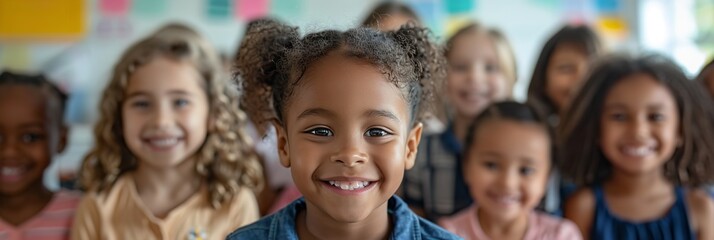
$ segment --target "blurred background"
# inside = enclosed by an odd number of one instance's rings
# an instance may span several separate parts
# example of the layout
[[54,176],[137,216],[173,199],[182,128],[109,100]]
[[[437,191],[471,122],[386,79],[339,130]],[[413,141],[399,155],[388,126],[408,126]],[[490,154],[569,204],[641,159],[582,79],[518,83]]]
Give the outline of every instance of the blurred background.
[[[70,147],[48,170],[47,185],[54,189],[59,187],[58,178],[61,174],[73,172],[92,143],[91,126],[97,118],[97,103],[114,63],[128,45],[166,23],[179,22],[193,27],[209,39],[219,51],[229,59],[234,55],[247,21],[258,17],[271,16],[300,27],[303,33],[330,28],[343,29],[358,26],[379,0],[0,0],[0,68],[35,73],[44,73],[59,84],[71,96],[66,117],[71,126]],[[514,48],[518,65],[518,79],[514,94],[517,100],[524,100],[529,79],[541,48],[549,36],[566,23],[589,24],[597,30],[610,51],[627,52],[657,52],[671,57],[683,67],[688,74],[694,75],[714,52],[714,0],[402,0],[416,11],[423,22],[431,28],[440,43],[467,21],[474,20],[503,31]]]

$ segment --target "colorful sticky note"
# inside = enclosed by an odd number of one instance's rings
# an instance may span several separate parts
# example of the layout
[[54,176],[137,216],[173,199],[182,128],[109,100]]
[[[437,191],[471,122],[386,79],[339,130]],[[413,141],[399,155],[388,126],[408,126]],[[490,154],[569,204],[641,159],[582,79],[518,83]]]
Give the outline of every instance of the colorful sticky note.
[[99,4],[100,10],[104,15],[111,16],[125,16],[128,11],[130,4],[130,0],[100,0]]
[[293,20],[302,16],[302,9],[303,5],[301,0],[273,0],[269,2],[271,7],[270,13],[275,16],[284,19],[289,19]]
[[133,2],[132,7],[132,12],[137,15],[141,16],[145,16],[156,17],[164,13],[166,8],[166,0],[138,0]]
[[4,0],[0,2],[0,39],[9,38],[29,38],[34,39],[57,38],[79,38],[84,33],[86,25],[85,0],[54,0],[50,1],[42,0],[29,0],[13,1]]
[[598,11],[602,13],[615,13],[620,11],[620,5],[619,0],[596,0],[595,2],[595,6]]
[[229,18],[232,13],[232,0],[209,0],[205,1],[206,5],[206,13],[209,18],[215,20],[225,20],[229,19]]
[[627,22],[623,18],[615,16],[600,16],[594,23],[596,29],[600,33],[607,44],[615,44],[619,41],[623,41],[629,37],[629,31]]
[[462,17],[451,17],[447,20],[445,32],[445,37],[449,38],[459,30],[464,27],[472,23],[473,21],[470,17],[466,16]]
[[3,48],[2,54],[0,54],[0,68],[4,68],[21,71],[27,71],[31,64],[30,50],[26,45],[22,44],[6,44]]
[[422,20],[425,25],[434,32],[437,36],[441,36],[443,33],[443,20],[445,18],[442,6],[440,1],[436,0],[413,0],[410,5],[417,13]]
[[266,16],[268,12],[270,4],[268,0],[238,0],[238,3],[236,4],[237,10],[235,11],[238,15],[236,16],[240,19],[244,21],[248,21],[257,18]]
[[562,4],[561,0],[532,0],[533,4],[539,6],[545,7],[551,9],[558,9]]
[[476,4],[476,0],[446,0],[446,9],[449,14],[459,14],[468,13],[472,12],[475,8],[477,3]]

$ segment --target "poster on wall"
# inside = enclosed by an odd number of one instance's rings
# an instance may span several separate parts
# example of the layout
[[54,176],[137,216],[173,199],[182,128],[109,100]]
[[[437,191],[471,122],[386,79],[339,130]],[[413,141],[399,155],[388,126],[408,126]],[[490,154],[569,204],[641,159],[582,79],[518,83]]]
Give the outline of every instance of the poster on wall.
[[0,2],[0,40],[30,40],[34,41],[59,40],[75,40],[80,38],[85,34],[86,22],[85,5],[87,1],[83,0],[32,0],[10,1],[5,0]]

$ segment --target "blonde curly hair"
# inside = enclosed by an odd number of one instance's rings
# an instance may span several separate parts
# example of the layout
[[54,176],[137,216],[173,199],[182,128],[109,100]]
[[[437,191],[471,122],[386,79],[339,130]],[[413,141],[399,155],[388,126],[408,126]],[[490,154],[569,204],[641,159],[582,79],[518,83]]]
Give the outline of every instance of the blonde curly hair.
[[229,76],[222,67],[219,56],[207,41],[190,28],[177,24],[171,24],[160,29],[148,37],[132,45],[122,56],[114,68],[112,77],[105,89],[99,106],[100,118],[94,129],[95,145],[84,159],[80,175],[80,182],[83,188],[98,192],[107,191],[123,173],[136,169],[137,161],[128,148],[122,136],[121,107],[125,99],[125,91],[129,77],[135,69],[158,57],[167,57],[174,60],[187,62],[194,66],[206,82],[205,90],[209,100],[209,127],[206,140],[197,152],[196,172],[206,181],[210,193],[209,200],[213,206],[217,207],[234,196],[243,186],[257,191],[262,185],[262,171],[258,157],[254,151],[252,141],[245,129],[247,118],[245,113],[238,108],[239,96],[238,87],[231,81]]

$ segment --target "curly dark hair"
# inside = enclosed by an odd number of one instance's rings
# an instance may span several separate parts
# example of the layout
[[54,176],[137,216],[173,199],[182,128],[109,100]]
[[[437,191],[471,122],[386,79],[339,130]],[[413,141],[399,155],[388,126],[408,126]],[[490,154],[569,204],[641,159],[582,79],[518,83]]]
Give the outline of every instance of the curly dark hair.
[[61,90],[53,83],[43,75],[31,75],[7,71],[3,71],[0,75],[0,86],[7,85],[19,85],[36,87],[42,90],[46,95],[50,113],[59,124],[64,124],[64,115],[68,98],[67,94]]
[[600,40],[596,33],[589,27],[585,25],[573,26],[568,25],[563,27],[559,30],[545,43],[536,63],[529,85],[527,95],[528,102],[548,117],[555,115],[560,111],[546,93],[547,80],[547,71],[550,60],[557,47],[566,44],[573,44],[589,57],[595,57],[601,54],[602,48]]
[[245,37],[239,48],[236,61],[235,81],[242,81],[243,88],[247,90],[242,100],[247,112],[255,122],[261,123],[275,119],[282,123],[285,109],[294,94],[294,88],[301,80],[304,73],[313,63],[332,52],[337,51],[346,56],[366,61],[379,69],[389,81],[393,83],[402,91],[411,111],[411,123],[419,121],[425,111],[429,111],[430,101],[445,75],[444,68],[445,61],[440,50],[430,39],[430,32],[426,29],[409,24],[396,31],[383,32],[373,29],[361,27],[345,31],[327,30],[309,34],[301,38],[296,27],[292,27],[271,19],[261,19],[250,24]]
[[601,131],[600,121],[605,99],[610,90],[624,79],[634,74],[644,73],[651,76],[664,86],[669,89],[675,100],[679,113],[680,124],[679,129],[682,141],[673,154],[663,167],[665,176],[671,183],[687,186],[698,186],[712,182],[714,178],[714,128],[714,108],[711,108],[710,101],[703,89],[686,77],[682,70],[669,59],[655,55],[641,57],[621,56],[611,56],[601,59],[594,67],[591,74],[567,111],[558,129],[559,143],[562,155],[561,168],[563,176],[582,186],[600,183],[609,178],[613,167],[604,154],[598,143]]

